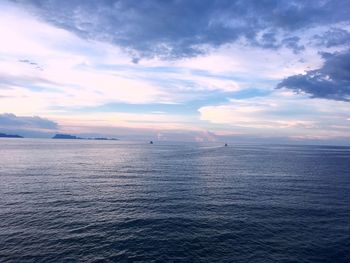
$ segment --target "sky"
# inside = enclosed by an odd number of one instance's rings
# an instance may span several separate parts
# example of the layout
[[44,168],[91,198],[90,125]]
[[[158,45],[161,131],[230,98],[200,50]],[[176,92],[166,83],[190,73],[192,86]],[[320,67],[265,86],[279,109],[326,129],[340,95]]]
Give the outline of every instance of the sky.
[[246,142],[331,143],[350,144],[350,0],[151,0],[143,1],[121,0],[74,0],[2,0],[0,7],[0,132],[15,133],[30,137],[49,137],[56,133],[67,133],[82,136],[99,136],[116,137],[127,140],[230,141]]

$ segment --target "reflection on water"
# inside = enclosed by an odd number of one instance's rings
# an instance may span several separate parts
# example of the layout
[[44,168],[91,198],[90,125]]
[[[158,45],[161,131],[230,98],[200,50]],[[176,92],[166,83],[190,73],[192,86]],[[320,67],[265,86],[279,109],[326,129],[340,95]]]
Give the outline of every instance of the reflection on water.
[[6,262],[93,262],[97,261],[116,262],[274,262],[350,262],[348,250],[350,246],[349,224],[350,220],[350,147],[234,145],[224,146],[220,144],[140,143],[131,143],[115,141],[33,140],[28,139],[20,140],[1,139],[0,145],[0,257]]

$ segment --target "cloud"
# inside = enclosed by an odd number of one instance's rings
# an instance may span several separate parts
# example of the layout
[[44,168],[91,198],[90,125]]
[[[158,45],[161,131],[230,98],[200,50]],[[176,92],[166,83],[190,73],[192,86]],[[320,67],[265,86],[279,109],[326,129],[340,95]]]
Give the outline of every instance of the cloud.
[[69,116],[58,117],[58,121],[60,125],[55,121],[37,116],[17,116],[11,113],[4,113],[0,115],[0,132],[12,134],[17,134],[31,138],[50,138],[56,133],[64,133],[77,135],[80,137],[116,137],[125,140],[141,140],[146,141],[150,140],[167,141],[216,141],[216,135],[208,131],[190,128],[184,119],[183,121],[181,116],[172,116],[171,118],[162,114],[143,114],[141,117],[136,114],[108,114],[107,116],[98,114],[91,114],[82,118],[81,116],[75,117]]
[[[196,140],[211,140],[211,130],[216,134],[239,134],[250,138],[262,136],[307,136],[315,138],[348,134],[349,104],[341,100],[346,100],[347,60],[350,46],[346,32],[350,32],[350,21],[347,13],[350,3],[346,1],[286,1],[268,0],[256,1],[248,0],[138,1],[65,1],[17,0],[0,2],[0,101],[0,112],[10,112],[17,115],[16,120],[21,116],[44,116],[59,123],[59,131],[76,134],[91,132],[102,134],[110,128],[111,137],[122,133],[130,139],[158,134],[160,138],[192,138]],[[295,76],[312,79],[311,74],[322,75],[310,89],[279,84],[301,94],[295,94],[288,90],[274,90],[278,82],[286,83]],[[26,127],[21,129],[46,129],[46,137],[51,135],[56,128],[42,128],[37,124],[19,124],[17,120],[17,126]],[[318,92],[316,86],[323,83],[322,92]],[[289,99],[277,94],[290,93]],[[329,86],[331,76],[335,87]],[[305,93],[317,98],[311,100]]]
[[54,130],[58,129],[58,124],[55,122],[48,119],[43,118],[36,116],[16,116],[15,114],[7,113],[3,113],[5,114],[0,114],[0,128],[11,129],[19,129],[40,130]]
[[282,136],[286,137],[305,136],[330,138],[335,137],[349,137],[350,123],[347,119],[349,118],[350,107],[349,103],[342,101],[335,101],[324,99],[316,99],[310,100],[306,95],[296,95],[289,91],[283,91],[279,90],[267,97],[255,97],[241,100],[233,99],[228,103],[217,105],[200,107],[199,111],[201,116],[201,120],[216,124],[224,130],[230,130],[235,133],[245,135]]
[[27,59],[19,59],[21,60],[17,60],[19,61],[17,62],[24,63],[28,64],[32,66],[36,69],[39,70],[43,70],[43,69],[38,63],[31,61]]
[[139,81],[132,76],[122,74],[116,69],[112,71],[99,68],[99,64],[109,64],[112,60],[114,64],[127,69],[131,64],[130,59],[121,53],[119,48],[100,42],[88,42],[67,31],[39,21],[34,17],[23,10],[0,2],[0,33],[2,37],[0,44],[0,85],[1,95],[0,112],[13,112],[17,114],[46,114],[50,107],[61,106],[69,106],[73,107],[97,105],[109,102],[121,102],[140,103],[171,100],[168,93],[149,82]]
[[[86,41],[69,32],[45,23],[22,10],[11,5],[0,9],[0,33],[3,37],[0,46],[1,51],[0,70],[0,89],[5,90],[0,105],[0,112],[13,112],[17,114],[29,114],[45,115],[54,109],[90,107],[102,105],[109,103],[125,103],[136,104],[159,103],[165,104],[186,102],[198,97],[208,97],[227,92],[235,91],[240,88],[236,81],[218,76],[202,76],[191,72],[181,65],[175,66],[165,61],[158,62],[143,61],[142,65],[132,63],[129,57],[126,58],[119,48],[102,42]],[[39,65],[43,70],[36,70]]]
[[350,49],[344,52],[328,53],[321,53],[324,60],[323,66],[319,69],[307,71],[306,74],[299,74],[286,78],[277,85],[277,88],[287,88],[299,93],[305,93],[309,94],[314,98],[323,98],[346,101],[350,101]]
[[315,35],[315,39],[318,44],[322,46],[329,47],[327,48],[342,45],[349,45],[350,41],[350,32],[344,29],[340,28],[331,28],[331,29],[327,31],[321,35]]
[[3,73],[0,70],[0,88],[9,89],[10,89],[14,87],[22,87],[29,90],[34,86],[39,87],[39,86],[43,87],[47,87],[47,91],[51,89],[48,87],[53,87],[59,85],[59,83],[56,83],[46,79],[39,76],[27,75],[22,74],[24,75],[11,74]]
[[313,1],[295,0],[266,0],[262,1],[248,0],[196,0],[192,1],[182,0],[160,1],[153,0],[147,1],[108,0],[94,1],[51,1],[41,0],[23,1],[16,1],[50,23],[73,32],[84,38],[113,43],[126,49],[134,57],[133,61],[137,62],[140,57],[150,57],[177,58],[194,56],[206,52],[206,47],[216,47],[244,39],[251,45],[264,48],[275,49],[283,46],[297,51],[303,48],[295,34],[298,30],[318,26],[350,21],[348,14],[350,2],[346,0]]
[[305,49],[304,45],[299,44],[300,38],[296,36],[292,37],[288,37],[282,40],[283,45],[291,49],[296,53],[299,53],[301,51],[305,50]]

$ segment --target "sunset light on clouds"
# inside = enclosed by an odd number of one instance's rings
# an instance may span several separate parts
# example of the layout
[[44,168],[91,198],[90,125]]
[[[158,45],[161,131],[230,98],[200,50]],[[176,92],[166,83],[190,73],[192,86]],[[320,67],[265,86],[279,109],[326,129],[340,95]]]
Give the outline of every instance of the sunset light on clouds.
[[0,1],[0,131],[20,133],[35,137],[48,137],[57,132],[80,134],[93,134],[131,139],[156,138],[160,140],[248,140],[289,141],[350,142],[350,34],[349,1],[121,1]]

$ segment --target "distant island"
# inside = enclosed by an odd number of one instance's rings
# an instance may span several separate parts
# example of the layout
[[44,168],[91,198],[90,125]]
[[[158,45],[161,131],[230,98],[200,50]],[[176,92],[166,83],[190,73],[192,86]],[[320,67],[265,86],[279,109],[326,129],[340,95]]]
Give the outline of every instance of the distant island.
[[115,138],[98,137],[96,138],[82,138],[77,136],[66,134],[56,134],[56,135],[51,138],[54,139],[67,139],[84,140],[119,140]]
[[24,138],[22,136],[18,135],[14,135],[2,133],[0,133],[0,138]]
[[56,135],[51,138],[54,139],[83,139],[81,138],[73,135],[63,134],[56,134]]

